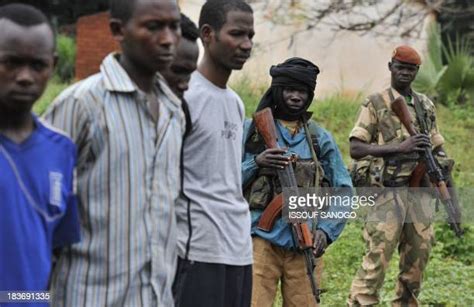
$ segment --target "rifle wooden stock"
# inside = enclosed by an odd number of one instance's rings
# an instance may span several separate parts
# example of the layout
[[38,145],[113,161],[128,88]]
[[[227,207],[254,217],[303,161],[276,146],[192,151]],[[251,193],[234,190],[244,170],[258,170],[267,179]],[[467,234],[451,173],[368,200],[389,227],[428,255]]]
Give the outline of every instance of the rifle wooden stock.
[[419,187],[421,186],[421,182],[423,179],[425,175],[427,170],[426,168],[426,164],[423,162],[419,162],[413,171],[409,182],[409,187]]
[[395,113],[409,133],[412,136],[417,134],[417,132],[413,123],[411,119],[411,116],[409,111],[406,105],[405,99],[401,96],[398,96],[391,104],[391,108],[394,113]]
[[308,225],[305,223],[296,223],[298,224],[294,226],[298,226],[297,228],[299,232],[299,239],[298,237],[300,247],[301,249],[305,249],[312,250],[313,246],[313,236],[310,230]]
[[270,232],[274,225],[276,221],[276,219],[280,217],[282,210],[284,198],[283,197],[283,193],[280,193],[270,202],[264,210],[261,216],[257,226],[258,229],[268,232]]
[[262,111],[256,112],[253,116],[254,121],[259,133],[263,138],[265,143],[268,148],[279,148],[277,141],[277,135],[273,117],[271,110],[268,108],[264,108]]

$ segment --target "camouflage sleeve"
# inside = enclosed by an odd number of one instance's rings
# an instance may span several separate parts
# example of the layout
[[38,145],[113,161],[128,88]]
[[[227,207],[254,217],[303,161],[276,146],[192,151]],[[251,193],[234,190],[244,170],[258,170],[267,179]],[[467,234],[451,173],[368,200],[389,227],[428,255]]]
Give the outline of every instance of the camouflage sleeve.
[[350,139],[354,137],[363,141],[367,143],[372,143],[376,138],[376,125],[377,121],[376,112],[374,107],[371,101],[368,98],[361,106],[358,113],[356,122],[354,127],[351,132],[349,137]]

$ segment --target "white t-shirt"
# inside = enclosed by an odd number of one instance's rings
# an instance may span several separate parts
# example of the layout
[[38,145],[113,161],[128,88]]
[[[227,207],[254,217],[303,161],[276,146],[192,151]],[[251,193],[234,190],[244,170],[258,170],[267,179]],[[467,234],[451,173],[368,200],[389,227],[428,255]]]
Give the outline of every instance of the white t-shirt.
[[[242,143],[244,112],[244,107],[241,99],[233,90],[220,88],[214,85],[196,70],[192,75],[189,85],[189,89],[185,94],[185,99],[188,103],[193,129],[185,140],[183,152],[183,165],[184,177],[183,190],[189,201],[192,231],[189,254],[189,259],[194,261],[232,265],[248,265],[252,263],[252,244],[250,232],[250,215],[248,205],[242,194],[241,171]],[[182,196],[178,201],[176,210],[178,226],[178,254],[184,258],[189,235],[188,214],[188,200]]]

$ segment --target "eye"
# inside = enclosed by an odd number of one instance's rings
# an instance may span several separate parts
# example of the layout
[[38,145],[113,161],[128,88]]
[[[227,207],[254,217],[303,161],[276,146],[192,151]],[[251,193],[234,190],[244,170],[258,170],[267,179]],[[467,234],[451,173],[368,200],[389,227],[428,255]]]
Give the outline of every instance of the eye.
[[43,61],[33,61],[31,65],[34,70],[38,72],[42,71],[48,67],[47,63]]
[[159,30],[164,26],[160,23],[155,21],[151,21],[146,23],[145,26],[149,31],[155,31]]
[[178,21],[174,21],[176,22],[172,22],[170,25],[170,28],[173,30],[178,30],[180,27],[180,22]]
[[19,59],[8,57],[10,58],[7,58],[0,60],[0,63],[6,67],[4,68],[11,69],[15,69],[23,64],[22,63]]
[[237,30],[233,30],[235,31],[231,31],[230,34],[231,35],[237,37],[245,35],[245,32],[243,31]]

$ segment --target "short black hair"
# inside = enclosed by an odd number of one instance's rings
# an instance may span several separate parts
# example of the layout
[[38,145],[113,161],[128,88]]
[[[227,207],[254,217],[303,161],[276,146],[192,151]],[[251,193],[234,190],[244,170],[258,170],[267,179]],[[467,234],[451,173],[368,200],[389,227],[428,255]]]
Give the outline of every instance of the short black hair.
[[227,13],[231,11],[241,11],[251,13],[253,13],[251,6],[242,0],[207,0],[201,9],[199,20],[199,28],[206,24],[210,25],[215,31],[219,31],[226,22]]
[[182,35],[182,37],[192,41],[196,41],[199,37],[199,31],[195,23],[183,13],[181,13],[181,19],[180,23]]
[[13,22],[14,23],[24,27],[27,27],[39,25],[46,23],[54,33],[53,28],[49,20],[43,12],[36,8],[30,5],[19,3],[12,3],[0,7],[0,19],[4,18]]
[[110,17],[118,19],[125,23],[131,18],[133,13],[134,7],[136,0],[109,0],[109,3]]

